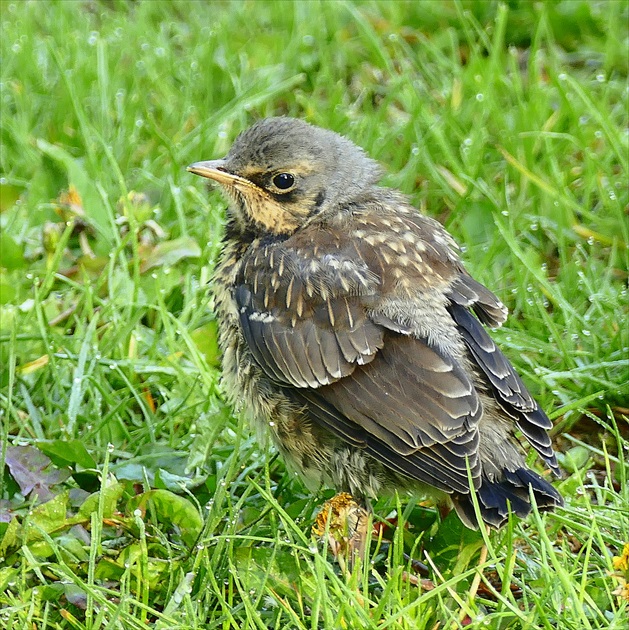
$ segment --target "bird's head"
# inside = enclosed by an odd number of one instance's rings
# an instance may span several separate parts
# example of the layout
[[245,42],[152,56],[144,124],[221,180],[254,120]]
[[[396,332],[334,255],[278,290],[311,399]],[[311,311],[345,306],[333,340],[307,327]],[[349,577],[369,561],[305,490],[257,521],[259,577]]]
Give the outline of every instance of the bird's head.
[[278,117],[262,119],[238,137],[227,155],[223,159],[193,163],[188,167],[188,171],[218,182],[231,202],[232,219],[237,229],[261,235],[268,234],[288,236],[316,216],[342,209],[344,205],[358,198],[381,177],[381,170],[377,163],[369,158],[364,151],[345,138],[331,131],[316,127],[297,119]]

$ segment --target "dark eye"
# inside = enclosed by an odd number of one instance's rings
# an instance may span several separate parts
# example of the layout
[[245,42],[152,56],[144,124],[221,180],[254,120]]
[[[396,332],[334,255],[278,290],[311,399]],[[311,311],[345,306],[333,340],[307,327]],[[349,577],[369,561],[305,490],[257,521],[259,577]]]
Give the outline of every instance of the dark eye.
[[288,173],[279,173],[273,177],[273,183],[278,189],[283,190],[287,190],[292,187],[295,183],[295,178],[292,174]]

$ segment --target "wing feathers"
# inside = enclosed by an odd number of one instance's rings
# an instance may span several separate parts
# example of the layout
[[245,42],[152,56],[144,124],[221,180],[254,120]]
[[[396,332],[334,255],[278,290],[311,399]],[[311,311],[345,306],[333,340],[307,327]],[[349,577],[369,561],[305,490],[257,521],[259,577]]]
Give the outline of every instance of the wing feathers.
[[[450,492],[469,493],[468,466],[476,487],[481,487],[482,464],[479,453],[479,422],[484,410],[472,379],[481,377],[445,351],[415,336],[405,316],[386,316],[377,309],[383,293],[395,286],[389,267],[392,252],[417,263],[406,268],[421,272],[425,251],[405,249],[420,241],[410,231],[401,246],[381,250],[351,241],[353,255],[333,254],[315,255],[299,248],[274,250],[272,245],[248,259],[241,269],[234,291],[243,336],[259,368],[317,424],[352,446],[360,448],[393,471]],[[437,238],[432,247],[438,277],[450,302],[449,310],[473,361],[482,373],[500,406],[543,458],[556,470],[557,463],[546,431],[552,426],[519,377],[480,323],[498,327],[506,319],[506,308],[489,290],[471,278]],[[482,499],[490,510],[503,505],[502,488],[485,482]],[[420,278],[418,300],[429,278]],[[375,233],[371,241],[383,243]]]
[[479,367],[486,376],[496,395],[496,399],[507,414],[516,419],[516,424],[530,443],[551,468],[557,471],[558,467],[547,430],[552,427],[552,423],[531,396],[517,373],[478,321],[464,308],[458,305],[452,305],[450,311],[454,319],[459,326],[465,341]]

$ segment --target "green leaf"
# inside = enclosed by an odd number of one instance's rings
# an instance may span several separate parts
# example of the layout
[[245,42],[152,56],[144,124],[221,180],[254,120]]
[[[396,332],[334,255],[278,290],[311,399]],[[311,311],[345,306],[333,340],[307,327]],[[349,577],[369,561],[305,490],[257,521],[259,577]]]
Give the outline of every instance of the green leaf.
[[43,153],[55,161],[66,171],[69,184],[75,187],[80,196],[85,214],[97,228],[99,233],[108,241],[112,241],[113,235],[109,216],[94,181],[86,171],[82,163],[61,147],[52,144],[40,138],[36,140],[37,148]]
[[193,487],[202,482],[204,477],[191,476],[187,468],[190,454],[172,449],[162,448],[156,452],[140,455],[111,466],[111,471],[120,479],[141,483],[147,480],[151,487],[159,487],[175,491],[179,491],[184,487],[188,488]]
[[202,528],[203,522],[200,514],[192,502],[167,490],[158,489],[146,492],[135,497],[129,501],[128,510],[132,512],[137,509],[146,510],[151,507],[154,511],[159,521],[179,528],[182,538],[187,545],[192,545],[195,541]]
[[117,504],[124,490],[124,486],[111,475],[109,479],[104,485],[99,492],[95,492],[88,497],[79,509],[76,517],[72,519],[72,522],[81,522],[89,520],[92,513],[98,510],[101,492],[104,493],[103,506],[103,518],[108,518],[112,516],[116,510]]
[[192,331],[191,337],[197,347],[209,365],[214,367],[220,365],[220,350],[218,344],[218,336],[217,323],[213,320],[203,326]]
[[12,236],[3,231],[4,232],[0,232],[0,267],[10,270],[25,267],[24,250],[24,246],[22,243],[18,243]]
[[0,214],[11,208],[19,198],[21,189],[16,186],[8,184],[0,183]]
[[33,541],[38,541],[43,538],[42,531],[50,533],[66,525],[67,523],[66,513],[68,505],[68,492],[66,491],[58,495],[51,500],[38,506],[32,510],[24,520],[24,539],[26,542]]
[[16,517],[13,517],[9,523],[1,542],[0,543],[0,556],[6,557],[8,550],[17,547],[19,544],[22,527]]
[[57,466],[78,465],[84,468],[96,468],[96,463],[85,447],[82,441],[78,440],[41,440],[35,443],[41,452],[46,454]]
[[17,295],[17,291],[16,288],[8,283],[0,276],[0,305],[9,304],[14,303]]
[[143,273],[155,267],[169,266],[173,265],[182,259],[191,257],[195,258],[201,256],[201,249],[195,240],[190,237],[182,237],[177,239],[162,242],[156,245],[144,259],[141,265],[141,272]]
[[557,457],[561,467],[572,473],[576,472],[585,468],[590,458],[590,450],[583,446],[578,445],[571,448],[564,453],[557,453]]

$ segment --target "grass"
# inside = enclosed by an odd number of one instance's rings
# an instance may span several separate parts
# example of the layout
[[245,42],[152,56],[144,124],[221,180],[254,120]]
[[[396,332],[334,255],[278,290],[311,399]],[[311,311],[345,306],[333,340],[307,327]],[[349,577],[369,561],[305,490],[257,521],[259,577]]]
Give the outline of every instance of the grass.
[[[5,2],[1,3],[0,310],[0,394],[2,422],[0,521],[0,620],[6,628],[379,628],[624,628],[627,620],[629,563],[622,546],[629,540],[628,425],[629,391],[628,271],[627,2],[228,2]],[[237,133],[259,117],[277,114],[298,116],[348,135],[387,167],[386,184],[405,190],[419,208],[441,220],[465,247],[466,266],[509,305],[511,317],[495,336],[552,418],[564,473],[557,485],[567,500],[563,510],[518,521],[486,536],[464,529],[453,514],[440,518],[431,506],[383,498],[375,508],[379,518],[396,509],[401,524],[385,533],[393,544],[372,543],[372,562],[347,579],[309,532],[326,492],[311,496],[271,451],[258,445],[221,400],[216,332],[207,284],[218,251],[224,201],[184,169],[190,162],[222,156]],[[404,553],[431,561],[430,583],[410,584]],[[489,548],[477,596],[469,595],[483,540]]]

